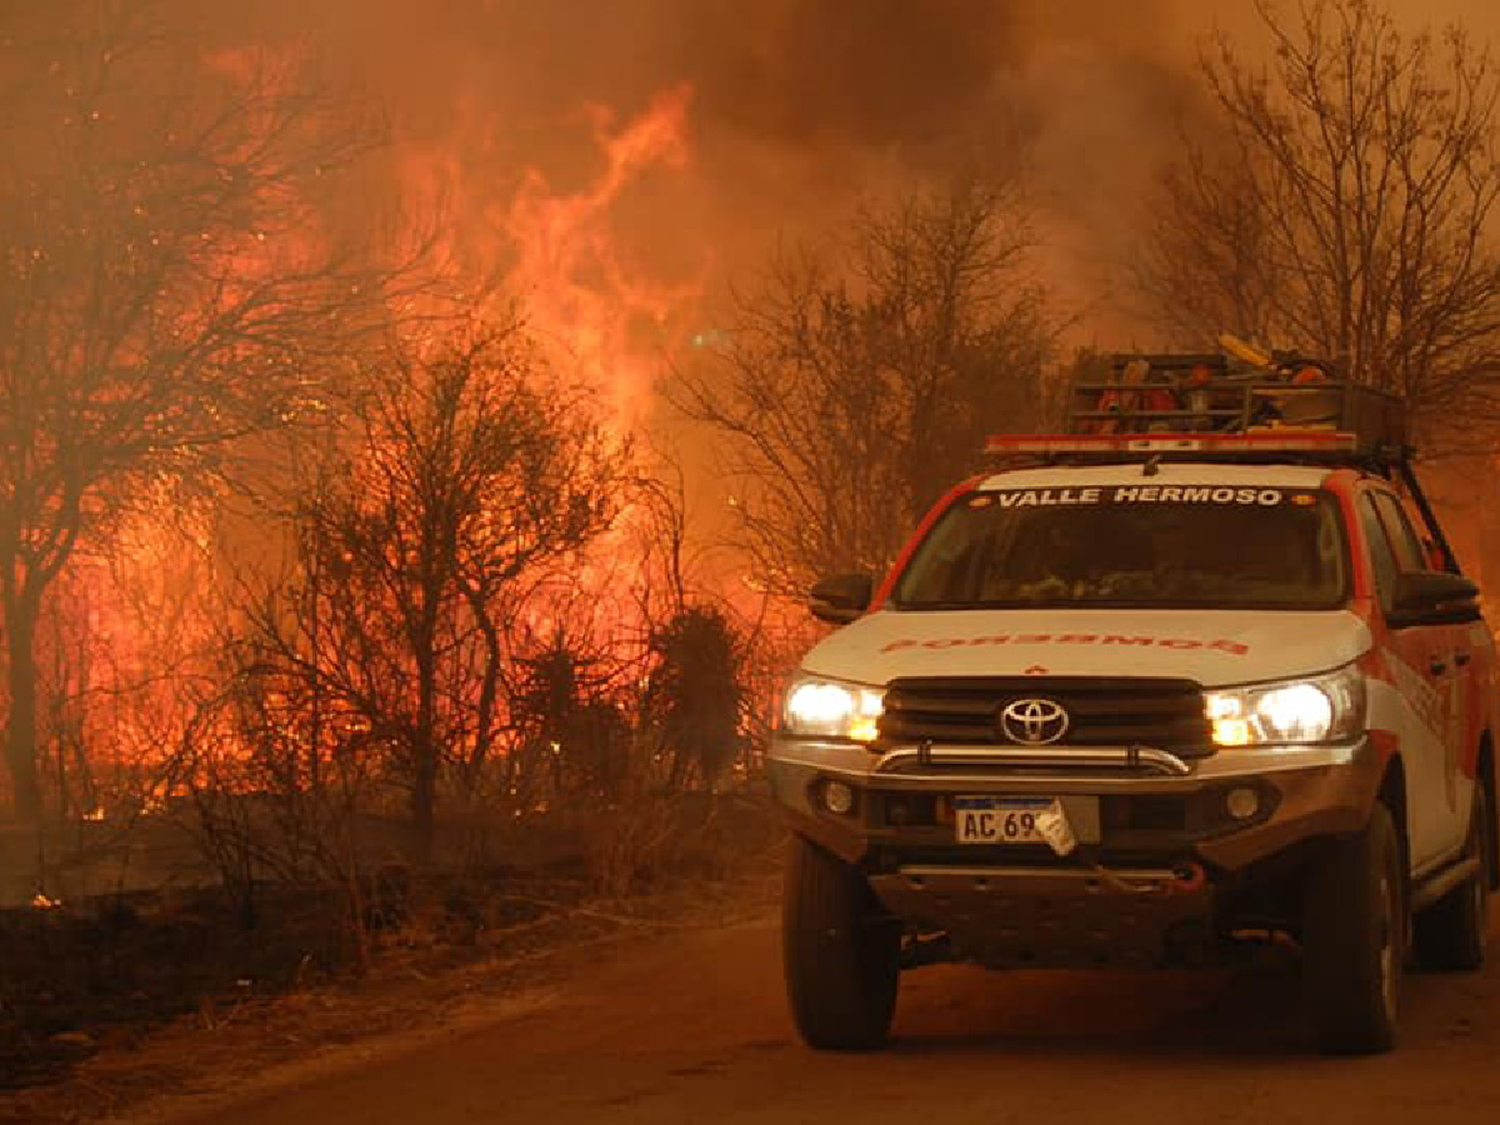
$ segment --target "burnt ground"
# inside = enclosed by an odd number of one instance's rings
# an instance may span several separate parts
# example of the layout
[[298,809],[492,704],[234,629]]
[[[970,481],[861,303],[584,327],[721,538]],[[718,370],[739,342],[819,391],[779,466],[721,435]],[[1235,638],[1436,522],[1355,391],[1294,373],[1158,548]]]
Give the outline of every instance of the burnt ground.
[[64,1081],[78,1064],[102,1049],[138,1046],[156,1031],[184,1018],[210,1029],[229,1014],[265,1005],[283,994],[355,985],[368,987],[392,972],[408,972],[414,964],[430,975],[476,961],[524,953],[539,940],[559,940],[578,931],[575,911],[587,898],[577,880],[505,873],[483,881],[455,880],[425,890],[422,901],[383,911],[370,906],[361,935],[355,933],[339,887],[263,888],[249,917],[243,905],[210,888],[110,897],[77,908],[0,910],[0,1095]]
[[1500,957],[1481,975],[1415,975],[1408,980],[1402,1046],[1389,1056],[1337,1060],[1313,1055],[1296,1004],[1299,981],[1295,959],[1280,953],[1235,972],[993,974],[951,966],[919,970],[904,979],[894,1042],[888,1051],[865,1055],[818,1054],[799,1045],[788,1023],[781,992],[774,908],[762,901],[756,916],[732,921],[732,910],[752,908],[755,895],[741,894],[731,902],[700,902],[679,925],[607,935],[456,990],[455,980],[416,982],[409,1002],[388,995],[377,1010],[399,1013],[379,1026],[404,1030],[338,1047],[319,1034],[315,998],[300,1000],[303,1024],[292,1013],[258,1027],[247,1044],[300,1034],[324,1048],[273,1067],[238,1059],[229,1032],[193,1068],[184,1059],[202,1033],[135,1054],[100,1055],[79,1077],[105,1086],[131,1071],[176,1095],[137,1106],[123,1119],[137,1125],[367,1125],[450,1125],[497,1121],[575,1123],[759,1122],[966,1123],[1069,1121],[1156,1125],[1160,1122],[1494,1122],[1500,1109]]
[[359,895],[356,928],[347,889],[334,885],[256,885],[248,900],[208,886],[147,889],[0,909],[0,1121],[95,1120],[146,1096],[264,1067],[318,1048],[446,1018],[450,1005],[481,995],[508,995],[594,945],[740,917],[764,909],[778,838],[761,802],[715,803],[712,809],[687,808],[683,830],[662,839],[663,855],[604,855],[602,865],[551,839],[544,847],[506,849],[524,862],[416,871],[400,865],[379,867]]

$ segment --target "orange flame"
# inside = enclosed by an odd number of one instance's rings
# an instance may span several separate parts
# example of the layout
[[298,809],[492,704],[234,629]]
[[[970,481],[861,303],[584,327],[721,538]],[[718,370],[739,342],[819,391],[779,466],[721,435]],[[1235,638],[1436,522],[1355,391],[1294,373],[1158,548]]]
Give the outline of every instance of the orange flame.
[[655,379],[673,342],[670,329],[675,316],[701,292],[701,281],[679,286],[655,281],[621,258],[610,215],[623,192],[656,166],[681,171],[689,160],[686,130],[692,88],[682,85],[659,94],[644,113],[612,132],[610,112],[596,107],[592,111],[596,140],[607,164],[602,174],[582,191],[552,195],[547,180],[537,169],[528,170],[504,217],[503,226],[518,250],[519,258],[509,277],[511,290],[521,296],[529,324],[542,341],[558,349],[554,361],[606,395],[621,430],[628,433],[643,419]]
[[[464,182],[466,144],[478,139],[487,150],[494,140],[473,120],[457,121],[450,144],[430,151],[409,147],[403,165],[411,204],[441,222],[450,248],[464,246],[465,289],[483,293],[486,277],[505,277],[504,296],[519,298],[529,331],[559,377],[591,387],[600,394],[611,433],[624,441],[644,424],[655,385],[688,333],[680,329],[704,288],[706,257],[699,278],[686,282],[663,281],[627,250],[619,232],[621,201],[654,173],[683,173],[690,165],[688,129],[692,91],[684,85],[661,92],[638,116],[620,118],[598,106],[589,111],[601,164],[597,175],[575,190],[556,191],[538,168],[525,172],[513,197],[466,210],[466,219],[487,218],[488,230],[476,230],[439,211],[444,178],[471,192],[480,185]],[[78,566],[79,604],[91,644],[111,660],[78,689],[97,687],[95,675],[134,683],[157,656],[169,651],[181,667],[194,666],[198,647],[212,638],[211,605],[187,604],[187,592],[217,584],[210,530],[195,519],[184,523],[171,496],[163,493],[121,526],[111,566],[97,560]],[[639,643],[645,624],[634,587],[645,579],[646,562],[633,553],[629,512],[554,598],[544,598],[528,619],[540,640],[565,619],[571,636],[575,630],[609,642]],[[99,742],[109,741],[119,758],[144,761],[163,740],[161,728],[186,723],[191,703],[173,697],[170,682],[142,690],[132,705],[91,717]],[[227,56],[214,63],[230,81],[247,75],[250,61]],[[270,250],[236,245],[230,251],[268,265]],[[161,807],[165,793],[147,793],[148,808]],[[87,819],[103,818],[102,809],[88,809]],[[184,536],[198,549],[184,552]]]

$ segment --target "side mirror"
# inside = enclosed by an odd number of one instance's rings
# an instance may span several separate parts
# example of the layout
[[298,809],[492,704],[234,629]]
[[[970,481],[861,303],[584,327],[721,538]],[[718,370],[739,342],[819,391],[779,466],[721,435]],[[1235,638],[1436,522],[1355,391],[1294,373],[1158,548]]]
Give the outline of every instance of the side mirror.
[[1439,571],[1406,572],[1398,576],[1395,586],[1392,609],[1388,615],[1388,623],[1395,628],[1420,624],[1453,624],[1470,622],[1480,619],[1480,609],[1477,603],[1479,591],[1476,584],[1463,576]]
[[869,608],[873,595],[873,578],[868,574],[847,574],[822,579],[810,591],[810,611],[817,619],[836,625],[846,624],[856,619]]

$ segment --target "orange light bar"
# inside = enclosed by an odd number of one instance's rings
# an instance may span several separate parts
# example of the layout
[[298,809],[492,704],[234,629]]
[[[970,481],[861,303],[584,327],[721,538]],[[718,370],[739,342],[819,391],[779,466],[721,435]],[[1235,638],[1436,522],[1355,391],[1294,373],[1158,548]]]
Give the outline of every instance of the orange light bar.
[[1100,454],[1194,452],[1248,453],[1285,452],[1350,453],[1357,450],[1357,435],[1347,432],[1282,429],[1248,434],[1216,435],[1185,433],[1164,433],[1145,435],[1083,435],[1067,434],[1024,436],[998,435],[987,438],[986,453],[996,454],[1096,453]]

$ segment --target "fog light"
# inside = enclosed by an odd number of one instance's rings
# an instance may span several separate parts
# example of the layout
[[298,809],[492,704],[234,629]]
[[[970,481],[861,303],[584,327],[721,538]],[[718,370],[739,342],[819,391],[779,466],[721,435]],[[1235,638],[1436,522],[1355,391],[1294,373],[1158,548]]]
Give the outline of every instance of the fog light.
[[1251,728],[1248,719],[1236,717],[1212,719],[1212,735],[1214,742],[1221,746],[1232,747],[1249,745],[1251,741]]
[[1230,791],[1226,799],[1226,808],[1230,815],[1237,820],[1247,820],[1256,815],[1260,807],[1260,801],[1259,796],[1255,790],[1248,788],[1238,788]]
[[854,802],[854,795],[852,789],[846,784],[835,781],[829,781],[823,788],[823,798],[825,805],[830,812],[839,815],[847,814],[852,810]]

